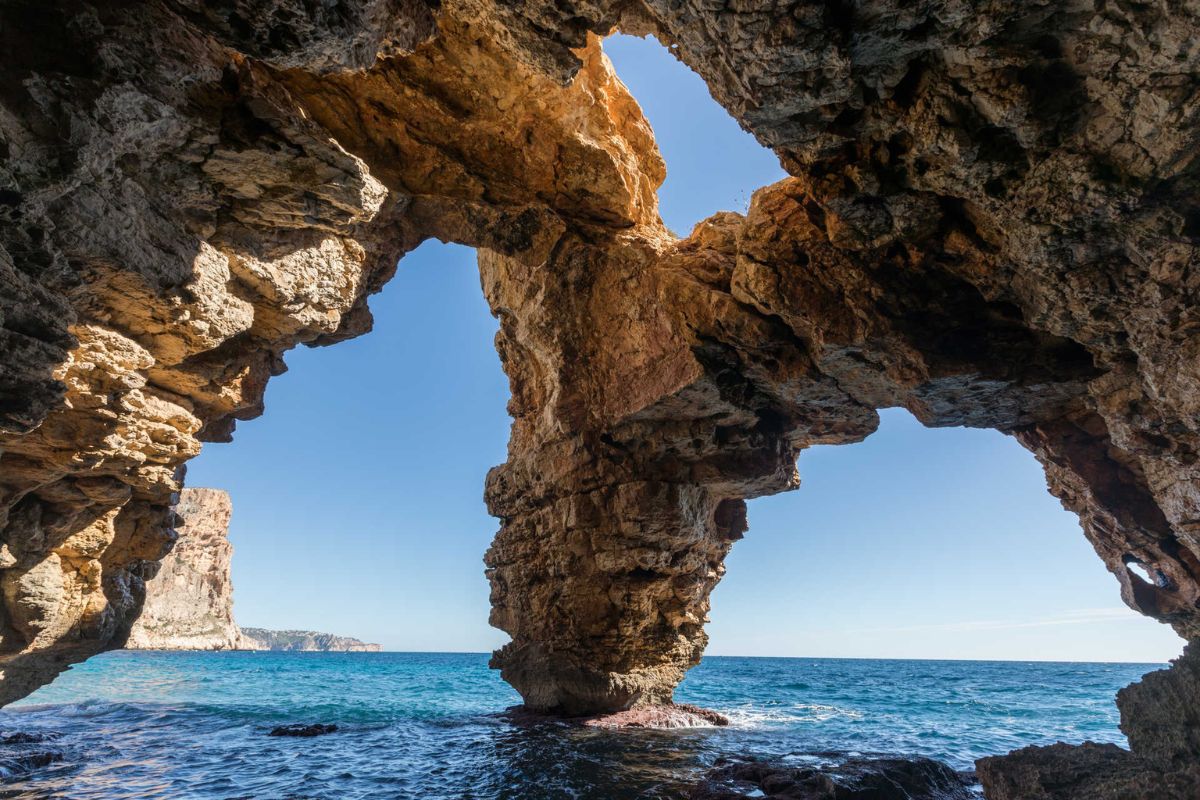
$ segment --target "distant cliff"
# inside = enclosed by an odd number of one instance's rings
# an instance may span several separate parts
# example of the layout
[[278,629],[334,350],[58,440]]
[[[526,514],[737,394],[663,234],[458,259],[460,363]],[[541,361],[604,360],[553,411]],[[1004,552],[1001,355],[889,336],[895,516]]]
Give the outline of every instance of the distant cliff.
[[147,582],[146,600],[141,615],[134,623],[126,647],[132,649],[226,650],[238,648],[241,633],[233,617],[233,591],[230,570],[233,549],[227,538],[232,506],[228,494],[218,489],[183,489],[176,510],[183,522],[177,527],[178,539],[173,549],[162,561],[158,574]]
[[365,652],[381,651],[381,646],[352,638],[310,631],[274,631],[258,628],[239,628],[233,618],[233,588],[231,576],[232,545],[228,542],[228,527],[232,514],[232,504],[227,492],[215,489],[183,489],[176,510],[182,521],[177,527],[178,539],[173,549],[163,560],[158,574],[147,582],[145,604],[141,615],[134,624],[126,645],[127,649],[184,650],[247,650]]
[[365,652],[378,652],[383,649],[380,644],[362,642],[358,639],[311,631],[290,630],[284,631],[275,631],[258,628],[241,628],[242,640],[241,649],[256,650],[291,651]]

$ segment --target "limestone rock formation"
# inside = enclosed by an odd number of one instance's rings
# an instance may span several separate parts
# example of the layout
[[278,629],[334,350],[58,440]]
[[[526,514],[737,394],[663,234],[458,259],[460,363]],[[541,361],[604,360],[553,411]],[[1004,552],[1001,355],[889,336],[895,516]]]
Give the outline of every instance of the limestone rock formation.
[[[400,256],[430,236],[478,247],[483,290],[502,327],[496,343],[512,386],[509,460],[489,475],[485,496],[501,527],[486,558],[495,624],[513,637],[493,660],[533,709],[587,714],[663,702],[703,649],[708,599],[730,547],[747,528],[744,500],[797,487],[795,456],[810,444],[857,442],[877,426],[876,408],[904,405],[927,424],[991,427],[1013,435],[1044,464],[1051,490],[1073,511],[1131,607],[1200,639],[1200,311],[1197,296],[1200,8],[1183,2],[1073,4],[879,0],[704,3],[693,0],[444,0],[346,0],[331,7],[287,0],[87,2],[13,0],[0,10],[0,398],[0,595],[3,599],[0,702],[25,694],[71,662],[123,641],[173,534],[172,498],[201,442],[228,440],[236,421],[261,414],[263,388],[291,346],[332,344],[370,328],[366,298],[390,277]],[[597,38],[615,29],[656,37],[706,80],[715,98],[777,155],[793,177],[757,192],[747,215],[717,214],[679,241],[661,225],[654,196],[665,170],[638,106],[612,73]]]
[[221,490],[187,488],[182,491],[175,513],[181,518],[174,547],[163,559],[157,575],[148,583],[145,602],[140,615],[134,623],[125,646],[130,649],[226,650],[240,648],[241,633],[233,618],[233,589],[231,577],[232,546],[227,539],[232,507],[228,494]]
[[227,493],[221,490],[184,488],[174,509],[177,517],[176,538],[173,549],[161,560],[157,574],[145,584],[145,598],[140,615],[134,621],[125,645],[127,649],[178,650],[257,650],[359,652],[379,652],[382,646],[352,638],[310,631],[276,631],[257,628],[240,628],[234,620],[231,564],[233,549],[228,539],[228,528],[232,513],[232,503]]
[[382,646],[375,643],[367,643],[357,639],[320,632],[295,630],[279,631],[256,628],[242,628],[238,649],[249,650],[343,652],[382,652]]

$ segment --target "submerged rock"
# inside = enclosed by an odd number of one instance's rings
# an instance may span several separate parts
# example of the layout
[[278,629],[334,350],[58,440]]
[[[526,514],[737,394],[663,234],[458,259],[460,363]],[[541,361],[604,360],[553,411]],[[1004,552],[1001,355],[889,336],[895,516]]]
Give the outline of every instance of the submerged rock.
[[13,732],[0,735],[0,778],[23,774],[64,760],[63,751],[44,745],[58,738],[57,735],[45,733]]
[[0,734],[0,745],[36,744],[54,740],[59,737],[46,733],[38,733],[16,732],[8,734]]
[[778,798],[790,800],[970,800],[977,797],[970,774],[956,771],[944,763],[923,757],[857,756],[851,757],[835,754],[813,754],[814,765],[798,766],[756,761],[730,764],[714,770],[690,793],[690,800],[740,800],[744,798]]
[[339,727],[335,724],[292,724],[275,727],[269,732],[268,736],[308,738],[337,732]]

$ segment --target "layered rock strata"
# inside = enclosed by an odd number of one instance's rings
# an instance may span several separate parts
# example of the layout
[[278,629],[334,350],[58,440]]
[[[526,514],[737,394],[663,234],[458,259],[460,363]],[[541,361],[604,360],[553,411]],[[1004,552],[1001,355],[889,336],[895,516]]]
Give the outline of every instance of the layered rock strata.
[[[219,7],[182,0],[93,5],[8,3],[0,30],[8,55],[0,69],[0,398],[3,625],[1,701],[21,696],[70,662],[122,642],[173,534],[171,505],[186,459],[262,410],[262,389],[292,345],[336,343],[370,328],[366,297],[389,279],[400,256],[430,236],[479,247],[482,287],[502,327],[496,344],[512,384],[509,461],[489,474],[485,496],[502,525],[487,560],[495,623],[513,637],[493,660],[532,708],[584,714],[663,702],[704,647],[703,624],[725,554],[746,528],[744,500],[796,487],[795,456],[810,444],[858,442],[877,426],[876,408],[904,405],[927,424],[991,427],[1013,435],[1044,464],[1051,490],[1074,512],[1132,608],[1200,638],[1200,324],[1196,294],[1199,11],[1190,4],[875,2],[701,4],[692,0],[513,2],[506,0],[353,0],[319,11],[289,0],[244,0]],[[718,214],[678,241],[660,224],[654,199],[665,170],[639,108],[610,70],[596,37],[615,29],[655,36],[706,80],[715,98],[777,155],[793,177],[756,193],[747,215]]]
[[232,546],[228,540],[228,526],[233,509],[228,494],[220,490],[187,488],[182,491],[176,512],[182,522],[176,527],[177,539],[173,548],[162,560],[158,573],[147,585],[146,598],[140,615],[133,624],[125,647],[132,649],[228,650],[240,648],[242,636],[233,616],[233,589],[231,577]]

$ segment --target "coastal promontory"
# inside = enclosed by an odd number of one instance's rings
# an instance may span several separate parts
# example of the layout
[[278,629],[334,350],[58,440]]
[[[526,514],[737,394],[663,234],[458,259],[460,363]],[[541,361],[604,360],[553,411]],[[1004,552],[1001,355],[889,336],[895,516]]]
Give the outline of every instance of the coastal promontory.
[[297,630],[272,630],[248,627],[240,629],[242,636],[238,649],[299,652],[382,652],[382,645],[375,643],[367,643],[355,638],[313,631]]
[[280,631],[257,628],[242,628],[235,622],[232,571],[233,548],[228,538],[233,503],[227,493],[219,489],[187,488],[182,491],[175,509],[178,520],[174,547],[163,559],[157,574],[146,582],[146,598],[142,611],[132,628],[125,648],[149,650],[252,650],[350,652],[379,652],[382,646],[349,637],[313,631],[292,630]]
[[174,547],[163,559],[157,575],[147,583],[146,599],[141,614],[135,622],[125,646],[129,649],[227,650],[240,648],[241,632],[233,617],[233,588],[231,574],[232,545],[228,542],[228,529],[232,508],[228,494],[218,489],[188,488],[183,490],[176,511],[182,521],[176,529],[177,537]]

